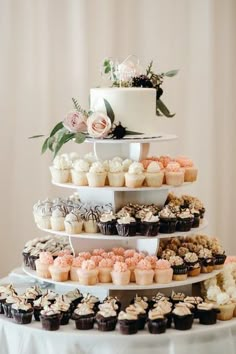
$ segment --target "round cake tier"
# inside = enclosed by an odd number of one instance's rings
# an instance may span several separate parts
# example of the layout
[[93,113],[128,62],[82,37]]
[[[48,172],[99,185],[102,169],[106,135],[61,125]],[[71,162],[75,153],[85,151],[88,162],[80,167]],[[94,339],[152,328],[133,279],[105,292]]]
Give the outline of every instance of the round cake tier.
[[52,284],[71,287],[75,288],[76,287],[82,290],[85,289],[95,289],[93,288],[112,290],[147,290],[156,289],[173,288],[181,286],[185,286],[204,281],[215,276],[223,270],[216,270],[210,273],[203,273],[198,276],[193,277],[189,277],[185,280],[181,281],[172,281],[167,284],[163,284],[153,283],[150,285],[139,285],[135,283],[130,283],[127,285],[116,285],[112,283],[98,283],[95,285],[90,286],[86,285],[82,285],[75,281],[68,280],[64,282],[60,282],[49,279],[43,278],[38,276],[36,271],[30,269],[30,268],[23,266],[23,269],[26,274],[40,281]]
[[121,139],[114,139],[108,138],[98,139],[88,138],[84,141],[88,143],[105,144],[122,144],[141,143],[139,144],[153,143],[162,142],[171,140],[175,140],[177,139],[177,135],[173,134],[168,134],[159,132],[159,133],[151,135],[141,134],[143,135],[128,135]]

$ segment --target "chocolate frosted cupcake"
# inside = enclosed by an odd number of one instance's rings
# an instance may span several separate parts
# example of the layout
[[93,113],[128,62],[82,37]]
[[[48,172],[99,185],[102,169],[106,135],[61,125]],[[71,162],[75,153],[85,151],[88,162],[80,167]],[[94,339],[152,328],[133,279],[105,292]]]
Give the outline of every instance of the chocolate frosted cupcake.
[[197,254],[193,252],[189,252],[185,254],[184,260],[188,268],[188,276],[198,276],[200,274],[201,268],[200,263],[199,263]]
[[98,224],[100,232],[105,235],[116,235],[117,233],[116,223],[116,219],[115,215],[111,212],[107,213],[103,213],[101,216]]
[[150,310],[148,314],[148,329],[151,334],[160,334],[165,332],[167,327],[167,318],[162,315],[158,314],[158,312],[154,310]]
[[172,314],[174,322],[175,329],[180,330],[187,330],[191,329],[193,322],[194,316],[191,312],[188,307],[182,306],[178,306],[180,307],[176,307],[173,311]]
[[120,329],[121,334],[125,334],[129,335],[137,333],[138,329],[138,316],[134,314],[127,313],[123,311],[121,311],[118,316],[119,327]]
[[159,228],[160,233],[174,233],[176,230],[177,218],[175,214],[167,207],[165,207],[165,208],[161,210],[159,214],[160,222],[160,230]]
[[177,216],[176,232],[177,231],[184,232],[190,231],[192,227],[193,223],[194,217],[191,213],[189,209],[187,209],[185,210],[180,212]]
[[40,315],[42,324],[42,328],[46,330],[53,331],[58,330],[60,326],[61,315],[60,311],[54,310],[50,308],[45,308],[45,309],[41,311]]
[[169,261],[173,270],[173,280],[179,281],[186,280],[187,278],[187,273],[188,269],[182,258],[178,256],[174,256],[170,257]]
[[118,235],[121,236],[127,237],[128,236],[135,236],[136,234],[136,219],[128,215],[127,216],[121,217],[121,218],[117,220],[116,228],[117,228]]
[[72,315],[72,319],[76,321],[75,322],[76,329],[82,330],[86,330],[93,329],[95,320],[95,313],[91,307],[88,303],[84,303],[83,305],[82,303],[78,305],[78,306],[74,311]]
[[104,308],[96,313],[96,322],[98,326],[98,330],[103,331],[111,331],[115,330],[117,322],[117,314],[115,310],[111,308],[110,309],[108,308],[104,309]]
[[31,323],[32,319],[33,312],[33,308],[31,304],[26,302],[18,302],[20,303],[16,303],[12,304],[11,309],[13,319],[19,324],[27,324]]
[[152,212],[148,212],[145,216],[141,221],[140,227],[140,231],[141,235],[148,236],[157,236],[159,231],[160,226],[159,217],[154,215],[153,214]]

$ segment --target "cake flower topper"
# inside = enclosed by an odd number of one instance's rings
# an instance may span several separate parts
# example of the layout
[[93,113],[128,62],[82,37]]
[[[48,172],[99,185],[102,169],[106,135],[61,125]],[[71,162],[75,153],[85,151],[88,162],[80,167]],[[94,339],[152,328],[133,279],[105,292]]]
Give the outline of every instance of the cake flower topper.
[[161,86],[163,82],[165,77],[171,77],[175,76],[178,72],[178,70],[173,70],[160,74],[156,74],[153,70],[153,62],[152,60],[145,71],[141,66],[137,57],[133,55],[129,55],[126,59],[119,64],[118,60],[114,60],[111,58],[106,58],[103,63],[102,71],[102,75],[107,77],[111,82],[113,87],[133,87],[152,88],[156,89],[156,115],[161,116],[163,115],[169,118],[173,117],[175,114],[170,112],[169,110],[160,98],[163,94],[163,90]]
[[[84,142],[86,138],[100,139],[109,138],[121,139],[127,135],[141,135],[141,132],[130,131],[125,127],[122,126],[120,122],[116,125],[115,120],[115,116],[111,106],[108,101],[104,99],[107,114],[100,112],[87,111],[81,108],[78,102],[75,98],[72,98],[74,106],[74,110],[70,111],[65,117],[64,120],[57,123],[50,133],[46,138],[43,143],[41,151],[43,153],[50,149],[54,153],[53,158],[55,158],[63,145],[72,140],[76,143],[80,144]],[[44,135],[35,135],[30,137],[30,139],[44,137]]]

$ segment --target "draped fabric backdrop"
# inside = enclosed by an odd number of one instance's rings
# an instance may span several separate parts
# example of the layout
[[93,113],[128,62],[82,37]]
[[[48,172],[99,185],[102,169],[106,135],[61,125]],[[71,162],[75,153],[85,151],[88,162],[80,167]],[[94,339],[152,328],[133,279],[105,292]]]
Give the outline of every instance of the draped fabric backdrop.
[[[83,106],[88,107],[89,88],[102,84],[99,71],[103,57],[114,57],[121,60],[129,54],[136,54],[145,66],[153,59],[156,70],[163,71],[176,68],[180,69],[178,76],[165,81],[163,100],[177,115],[172,119],[159,118],[160,131],[175,133],[179,136],[179,141],[154,145],[153,153],[185,154],[193,158],[199,168],[199,178],[196,184],[184,191],[198,195],[205,203],[209,221],[208,234],[219,236],[228,253],[236,255],[236,243],[234,239],[235,212],[234,205],[236,198],[235,186],[236,174],[234,154],[236,150],[235,127],[235,94],[236,74],[235,70],[236,52],[236,4],[234,0],[41,0],[0,0],[0,116],[1,180],[0,225],[1,243],[0,276],[21,263],[21,250],[26,241],[42,234],[35,227],[32,216],[32,206],[39,199],[65,194],[64,190],[51,186],[48,167],[52,156],[40,156],[41,141],[30,141],[26,137],[39,133],[45,133],[71,109],[71,97],[78,97]],[[70,144],[64,151],[86,151],[89,147]]]

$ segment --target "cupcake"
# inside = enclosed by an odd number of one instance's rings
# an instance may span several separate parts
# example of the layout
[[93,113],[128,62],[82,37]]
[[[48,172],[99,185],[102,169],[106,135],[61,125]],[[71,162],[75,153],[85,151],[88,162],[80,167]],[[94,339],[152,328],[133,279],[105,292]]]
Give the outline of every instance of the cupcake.
[[31,323],[32,319],[33,312],[33,308],[31,304],[26,302],[20,302],[12,304],[11,309],[13,319],[19,324],[27,324]]
[[108,181],[110,186],[113,187],[123,187],[125,183],[125,174],[123,170],[123,167],[122,162],[112,160],[112,161],[109,162]]
[[82,257],[78,257],[80,256],[73,258],[72,264],[70,268],[70,279],[73,281],[77,281],[77,282],[79,281],[78,270],[81,268],[82,264],[82,263],[85,259]]
[[143,183],[145,179],[145,175],[143,172],[143,167],[142,163],[137,162],[133,162],[129,167],[128,173],[127,171],[125,174],[125,186],[131,188],[138,188],[142,187]]
[[111,259],[107,258],[108,259],[103,259],[99,262],[98,269],[99,269],[98,278],[100,283],[110,283],[112,282],[111,273],[112,269],[113,271],[113,262]]
[[61,313],[60,325],[67,325],[71,316],[70,306],[70,302],[67,299],[67,298],[62,295],[56,299],[56,302],[50,306],[50,308]]
[[88,181],[89,188],[90,187],[104,187],[107,173],[106,173],[103,165],[101,162],[97,161],[98,162],[93,162],[89,170],[86,174]]
[[127,215],[117,219],[117,221],[116,228],[119,236],[125,236],[123,237],[131,236],[135,236],[136,234],[136,223],[135,218],[132,217],[128,215]]
[[65,155],[57,155],[53,161],[53,165],[51,167],[50,165],[50,169],[52,180],[55,183],[66,183],[70,182],[70,178],[71,162]]
[[171,327],[172,319],[172,312],[171,314],[172,308],[172,303],[171,303],[167,300],[163,299],[161,302],[161,300],[154,304],[153,309],[154,311],[155,309],[155,315],[158,315],[163,316],[167,319],[167,323],[166,324],[167,328],[169,328]]
[[121,334],[124,334],[129,335],[134,334],[138,332],[138,317],[136,314],[132,314],[121,311],[118,316],[119,327]]
[[174,213],[167,207],[166,207],[162,209],[159,214],[160,224],[160,230],[159,228],[160,233],[174,233],[176,230],[177,219]]
[[126,159],[122,161],[123,170],[124,172],[128,172],[129,168],[133,161],[130,159]]
[[200,214],[199,210],[195,209],[196,208],[191,208],[190,211],[193,216],[193,221],[192,228],[197,228],[199,227],[201,218],[200,219]]
[[40,312],[40,316],[42,324],[42,328],[49,331],[54,331],[59,329],[60,325],[61,315],[60,311],[54,310],[49,307],[44,309]]
[[50,219],[51,222],[51,226],[52,230],[57,231],[64,231],[65,229],[64,223],[66,214],[65,210],[59,206],[58,206],[52,211],[52,215]]
[[133,303],[135,304],[132,304],[127,307],[126,306],[125,312],[132,315],[137,315],[138,319],[138,330],[143,330],[145,326],[147,318],[147,314],[145,309],[139,304],[137,303]]
[[52,280],[60,282],[67,281],[69,277],[70,266],[68,264],[65,258],[63,257],[57,257],[54,261],[53,265],[50,265],[49,267],[49,271],[51,275]]
[[154,309],[155,310],[150,310],[148,314],[148,329],[151,334],[160,334],[165,332],[167,327],[167,318],[162,315],[161,315]]
[[99,308],[100,302],[99,298],[91,294],[87,293],[88,294],[84,294],[83,299],[81,301],[82,304],[87,304],[92,308],[95,313],[97,312]]
[[183,302],[185,298],[185,294],[182,292],[178,292],[172,291],[170,298],[170,302],[171,301],[173,305],[175,305],[180,302]]
[[184,183],[184,170],[181,168],[179,163],[175,162],[169,162],[165,170],[165,175],[166,183],[167,185],[178,186]]
[[140,227],[140,231],[141,235],[146,236],[157,236],[159,231],[160,226],[159,217],[156,215],[152,215],[154,214],[150,211],[151,212],[147,212],[145,216],[141,221]]
[[139,261],[134,271],[135,275],[136,284],[141,285],[151,285],[153,282],[154,272],[152,268],[151,263],[145,259]]
[[35,220],[39,228],[46,229],[51,229],[51,225],[52,207],[52,203],[48,202],[45,202],[38,206],[38,207],[37,211],[35,211],[34,215],[37,213],[37,216],[35,216]]
[[73,320],[75,320],[75,323],[76,329],[82,330],[86,330],[93,329],[95,320],[95,313],[89,304],[85,303],[77,305],[79,306],[74,310],[72,317]]
[[133,304],[140,306],[144,309],[146,313],[148,312],[149,308],[149,302],[147,297],[145,296],[139,296],[137,293],[133,299],[132,299],[130,303]]
[[84,260],[80,269],[77,271],[79,279],[79,283],[83,285],[94,285],[97,283],[98,279],[98,270],[93,260]]
[[44,299],[48,301],[51,305],[52,304],[55,302],[58,295],[57,293],[52,290],[48,289],[47,289],[45,293],[43,295]]
[[154,273],[154,279],[156,283],[165,284],[169,283],[172,281],[173,273],[173,269],[172,269],[170,264],[169,261],[163,259],[159,259],[156,263],[156,267]]
[[180,156],[175,159],[180,165],[184,170],[184,182],[192,182],[196,181],[198,172],[198,170],[194,165],[192,160],[184,156]]
[[187,278],[187,267],[182,258],[178,256],[173,256],[171,257],[170,257],[169,261],[173,270],[173,280],[180,281],[186,280]]
[[67,214],[64,220],[64,226],[66,233],[71,234],[79,234],[82,232],[83,222],[79,214],[74,212],[69,212],[71,213]]
[[164,172],[161,169],[158,162],[152,161],[147,167],[145,174],[145,184],[149,187],[160,187],[163,183],[164,176]]
[[34,317],[36,321],[40,321],[40,313],[45,307],[49,307],[51,304],[46,297],[42,296],[36,300],[33,301],[33,303]]
[[98,311],[96,315],[96,321],[98,328],[99,331],[111,331],[115,330],[117,322],[117,314],[115,310],[111,308],[110,309],[108,308],[104,309],[103,307],[103,309]]
[[214,270],[218,270],[223,268],[226,258],[225,252],[222,247],[222,246],[217,243],[213,245],[212,250],[212,254],[214,258]]
[[34,300],[38,299],[42,294],[42,293],[38,286],[36,285],[37,286],[30,287],[26,289],[24,294],[23,295],[24,299],[29,303],[32,305],[33,305]]
[[40,258],[35,261],[37,275],[40,277],[45,278],[51,278],[51,275],[49,270],[49,266],[53,264],[53,258],[50,252],[40,252],[39,257]]
[[87,233],[98,233],[99,229],[98,227],[99,215],[98,211],[95,210],[91,208],[83,215],[84,219],[84,231]]
[[99,309],[105,308],[107,307],[103,307],[107,305],[116,311],[117,315],[119,313],[121,308],[121,304],[120,300],[116,297],[111,296],[107,296],[103,301],[103,302],[100,306],[99,304]]
[[88,173],[90,165],[89,165],[88,161],[81,159],[77,160],[76,159],[73,163],[73,168],[71,169],[72,183],[79,186],[87,186],[88,184],[88,182],[86,174]]
[[215,304],[203,302],[197,305],[197,316],[199,319],[199,323],[205,325],[212,325],[216,323],[217,321],[217,313],[220,311],[213,305]]
[[79,289],[74,289],[74,290],[67,292],[64,296],[67,300],[70,304],[71,302],[71,308],[76,308],[78,304],[82,301],[83,297],[83,296]]
[[112,279],[113,284],[118,285],[128,285],[130,281],[130,273],[131,273],[126,263],[122,262],[115,262],[113,269],[111,273]]
[[214,259],[212,255],[212,253],[209,249],[205,248],[201,249],[200,250],[198,256],[200,261],[201,267],[201,273],[209,273],[213,271],[214,267]]
[[222,293],[217,294],[216,299],[216,306],[219,310],[220,311],[217,315],[217,319],[222,321],[231,320],[233,317],[235,306],[235,304],[231,301],[229,296],[226,292],[222,292]]
[[200,274],[201,270],[201,268],[200,263],[199,263],[197,254],[193,252],[189,252],[185,254],[184,259],[185,262],[187,266],[188,270],[188,276],[197,276]]
[[116,223],[116,219],[115,215],[111,212],[106,212],[108,213],[103,213],[100,217],[99,223],[98,224],[100,232],[105,235],[115,235],[117,234]]
[[176,306],[172,312],[172,314],[174,322],[175,329],[180,330],[188,330],[192,328],[192,327],[194,316],[191,312],[189,308],[184,306],[178,306],[177,308]]
[[136,282],[135,276],[135,272],[134,272],[136,267],[139,260],[138,261],[137,257],[128,257],[130,258],[125,258],[125,263],[127,264],[128,268],[130,271],[131,272],[130,277],[130,282]]
[[190,213],[189,209],[186,209],[177,214],[177,218],[176,231],[186,232],[191,230],[193,224],[194,216]]

